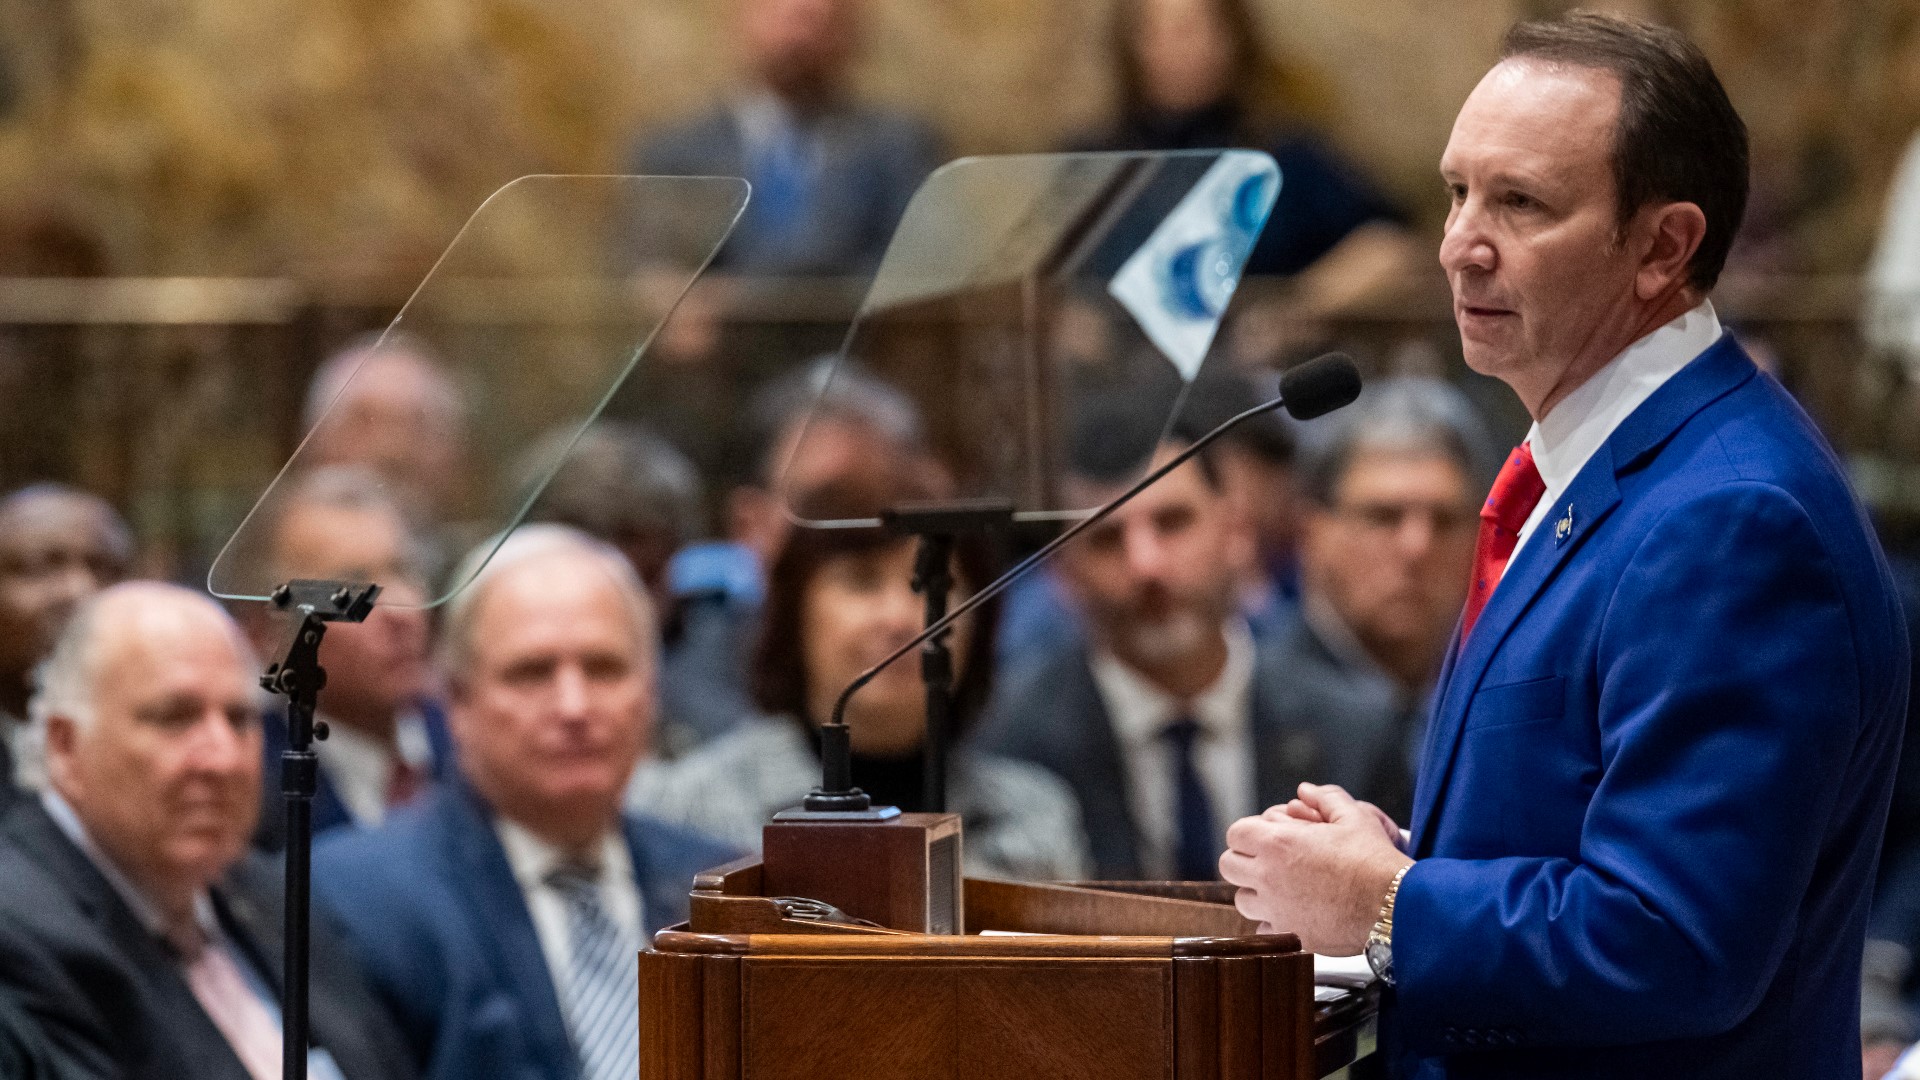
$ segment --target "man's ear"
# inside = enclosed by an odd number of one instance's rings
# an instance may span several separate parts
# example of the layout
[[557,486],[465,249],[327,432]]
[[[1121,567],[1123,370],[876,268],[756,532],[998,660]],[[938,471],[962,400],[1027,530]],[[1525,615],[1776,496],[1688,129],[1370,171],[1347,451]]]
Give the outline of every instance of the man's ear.
[[47,776],[57,790],[65,791],[70,790],[73,780],[72,760],[77,746],[79,733],[77,726],[72,719],[63,715],[48,715],[44,722],[44,753]]
[[1649,243],[1636,274],[1635,286],[1636,296],[1643,301],[1652,301],[1686,284],[1692,260],[1704,239],[1706,225],[1705,214],[1698,205],[1690,202],[1675,202],[1643,208],[1639,227]]

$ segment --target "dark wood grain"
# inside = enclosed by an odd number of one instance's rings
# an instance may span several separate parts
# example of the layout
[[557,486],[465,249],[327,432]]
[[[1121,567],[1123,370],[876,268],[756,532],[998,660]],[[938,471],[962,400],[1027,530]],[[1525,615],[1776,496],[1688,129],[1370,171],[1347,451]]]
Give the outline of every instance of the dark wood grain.
[[740,971],[742,962],[738,957],[702,957],[702,1028],[703,1076],[710,1080],[741,1077],[740,1042],[742,999]]
[[1313,962],[1311,954],[1265,956],[1260,960],[1261,982],[1263,1080],[1291,1080],[1295,1077],[1314,1075],[1315,1056],[1312,1026],[1313,1010],[1300,1008],[1299,1003],[1313,999]]
[[718,893],[737,896],[767,896],[762,890],[761,858],[757,855],[747,856],[696,875],[692,885],[693,890]]
[[1074,926],[1094,933],[941,936],[890,931],[822,935],[814,923],[795,933],[767,918],[772,907],[730,890],[746,888],[755,873],[749,862],[703,875],[702,926],[732,923],[738,932],[697,934],[689,925],[662,931],[641,958],[642,1080],[895,1080],[1018,1080],[1081,1076],[1105,1080],[1317,1080],[1351,1063],[1357,1050],[1372,1047],[1376,996],[1365,995],[1323,1010],[1313,1002],[1312,961],[1292,935],[1251,935],[1229,906],[1143,892],[969,881],[967,916],[1006,928]]
[[705,1054],[702,1031],[706,1015],[703,982],[704,956],[642,952],[639,973],[639,1012],[642,1076],[654,1080],[700,1080]]
[[1222,1080],[1260,1080],[1264,1076],[1263,1059],[1263,1029],[1266,1019],[1262,998],[1261,957],[1239,957],[1213,960],[1218,973],[1219,1057],[1219,1075]]
[[1172,937],[1236,937],[1256,934],[1259,926],[1230,906],[1066,885],[1014,882],[969,878],[966,883],[967,926],[974,928],[1038,933],[1166,935]]
[[784,915],[772,900],[764,897],[732,896],[696,889],[690,896],[690,917],[687,928],[696,933],[731,934],[742,933],[876,935],[898,935],[906,932],[848,923],[832,923],[790,918]]
[[1221,881],[1126,881],[1097,880],[1062,882],[1057,884],[1112,892],[1177,899],[1232,906],[1237,889],[1232,884]]
[[[960,818],[950,814],[903,814],[888,822],[772,822],[764,828],[761,888],[764,895],[804,897],[824,901],[849,914],[892,929],[929,932],[929,911],[945,906],[960,923],[954,930],[964,933],[964,913],[959,904],[958,850],[944,880],[934,882],[935,867],[929,853],[938,842],[960,843]],[[929,903],[929,896],[937,889],[945,892],[946,904]]]
[[1217,963],[1207,958],[1175,958],[1173,964],[1175,1003],[1175,1075],[1182,1080],[1218,1080],[1220,1073],[1219,969]]

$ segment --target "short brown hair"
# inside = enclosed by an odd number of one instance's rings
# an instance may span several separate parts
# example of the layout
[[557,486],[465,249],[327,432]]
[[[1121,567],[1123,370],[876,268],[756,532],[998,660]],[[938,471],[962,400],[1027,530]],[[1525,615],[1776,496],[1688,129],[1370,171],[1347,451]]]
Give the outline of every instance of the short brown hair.
[[[862,555],[913,542],[912,538],[877,526],[846,528],[794,528],[772,564],[750,683],[755,704],[769,715],[786,715],[815,727],[831,718],[810,715],[811,681],[804,660],[804,601],[809,586],[825,564],[843,556]],[[965,734],[984,709],[993,679],[995,634],[1000,605],[997,597],[973,612],[966,631],[965,662],[958,667],[953,688],[953,714],[956,734]],[[897,477],[882,485],[886,491],[864,490],[869,486],[842,482],[817,492],[814,503],[825,518],[865,515],[874,507],[924,502],[931,490],[910,479]],[[997,562],[985,537],[963,534],[954,546],[955,577],[963,593],[970,594],[989,583]],[[912,655],[895,662],[914,663]]]
[[1703,52],[1680,32],[1636,19],[1589,11],[1574,11],[1554,20],[1521,22],[1508,31],[1501,52],[1502,60],[1527,58],[1609,71],[1621,81],[1621,102],[1612,156],[1622,226],[1641,208],[1657,200],[1688,201],[1700,207],[1706,218],[1706,233],[1689,266],[1689,282],[1706,292],[1717,282],[1744,216],[1749,186],[1748,132]]

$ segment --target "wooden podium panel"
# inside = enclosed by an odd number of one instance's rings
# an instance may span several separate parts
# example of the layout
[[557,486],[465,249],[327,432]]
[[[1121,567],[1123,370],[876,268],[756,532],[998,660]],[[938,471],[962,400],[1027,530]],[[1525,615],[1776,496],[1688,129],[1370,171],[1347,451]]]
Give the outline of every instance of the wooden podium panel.
[[773,900],[758,895],[759,866],[747,860],[698,879],[691,923],[659,933],[640,964],[642,1080],[817,1080],[822,1077],[885,1080],[1004,1080],[1080,1076],[1108,1080],[1307,1080],[1334,1075],[1371,1050],[1371,998],[1354,998],[1337,1016],[1315,1003],[1312,959],[1291,935],[1256,935],[1230,906],[1172,896],[1132,895],[1112,886],[1083,887],[966,881],[966,923],[970,928],[1014,932],[1003,935],[929,935],[784,917]]

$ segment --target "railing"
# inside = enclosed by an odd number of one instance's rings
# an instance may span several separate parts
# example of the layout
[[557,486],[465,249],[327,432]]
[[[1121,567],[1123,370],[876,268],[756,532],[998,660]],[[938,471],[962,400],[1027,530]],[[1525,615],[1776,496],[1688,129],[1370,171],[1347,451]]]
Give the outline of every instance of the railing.
[[[306,382],[326,354],[388,322],[408,296],[407,287],[325,288],[278,279],[0,279],[0,491],[37,479],[62,479],[103,493],[126,511],[144,541],[146,572],[185,578],[199,573],[298,440]],[[1860,334],[1860,283],[1849,276],[1727,280],[1715,298],[1722,315],[1765,355],[1842,451],[1894,540],[1920,539],[1920,391],[1894,357],[1871,355]],[[838,348],[863,290],[860,281],[758,282],[718,279],[705,282],[691,303],[722,314],[710,328],[676,318],[656,343],[657,356],[615,400],[613,412],[655,421],[671,437],[702,442],[689,452],[713,471],[742,404],[758,381],[796,359]],[[1219,346],[1252,365],[1280,363],[1326,343],[1347,348],[1369,371],[1424,370],[1466,379],[1443,282],[1415,282],[1393,303],[1305,327],[1285,314],[1283,286],[1256,280],[1243,289],[1242,311],[1261,309],[1225,333]],[[1525,421],[1503,389],[1482,385],[1474,390],[1514,435]]]

